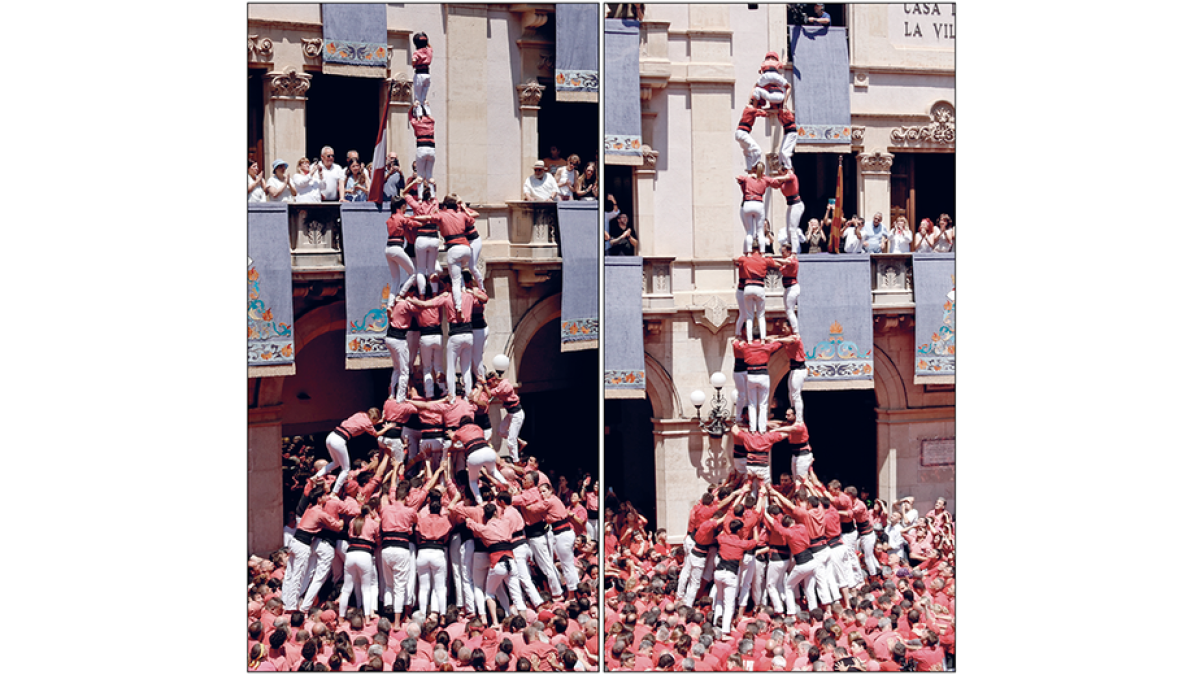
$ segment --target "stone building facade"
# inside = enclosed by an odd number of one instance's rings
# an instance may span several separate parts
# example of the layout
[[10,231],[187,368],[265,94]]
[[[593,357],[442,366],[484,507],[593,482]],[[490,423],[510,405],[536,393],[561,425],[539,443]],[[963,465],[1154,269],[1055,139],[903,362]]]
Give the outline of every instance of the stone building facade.
[[[646,4],[641,27],[642,166],[630,168],[606,166],[606,185],[633,216],[646,275],[643,301],[646,401],[606,401],[606,476],[622,499],[629,499],[676,543],[684,537],[688,512],[706,484],[723,479],[731,465],[729,436],[715,439],[700,431],[689,395],[697,389],[712,397],[711,372],[732,373],[731,340],[737,313],[734,257],[741,255],[740,195],[733,180],[745,164],[733,134],[766,51],[789,54],[787,5]],[[845,146],[798,146],[794,161],[806,207],[804,221],[821,215],[835,192],[838,156],[843,157],[847,211],[867,218],[880,211],[888,222],[903,214],[912,223],[953,211],[954,93],[953,5],[853,5],[831,6],[834,23],[847,28],[852,135]],[[806,382],[806,418],[815,440],[816,470],[891,501],[911,494],[923,512],[941,495],[954,507],[955,396],[952,376],[917,383],[910,256],[896,255],[873,259],[874,386],[866,391],[829,391],[830,383]],[[782,292],[776,277],[767,281],[767,318],[777,327],[783,321]],[[777,400],[786,397],[787,358],[777,354],[771,362],[771,392]],[[765,154],[778,149],[782,135],[779,125],[759,123],[753,134]],[[786,205],[777,195],[767,205],[767,220],[783,225]]]
[[[534,437],[559,433],[553,424],[582,372],[596,372],[596,350],[560,354],[558,347],[562,268],[552,207],[522,201],[522,185],[536,159],[546,156],[552,144],[587,161],[597,158],[598,105],[558,102],[554,95],[555,24],[553,4],[387,4],[387,67],[379,78],[349,77],[322,72],[322,8],[320,4],[249,4],[247,25],[248,153],[269,171],[272,160],[283,158],[293,170],[299,156],[318,157],[320,146],[331,144],[340,165],[348,149],[357,149],[364,162],[370,162],[381,112],[387,115],[387,148],[397,152],[405,177],[415,153],[415,141],[407,116],[413,101],[411,58],[413,34],[425,31],[434,50],[428,104],[435,118],[437,157],[433,172],[440,194],[455,192],[481,214],[475,225],[484,241],[481,259],[490,301],[485,308],[490,334],[484,362],[501,353],[511,358],[508,378],[518,385],[529,417],[522,436],[535,445]],[[261,554],[282,546],[284,518],[281,477],[281,436],[326,433],[352,413],[382,404],[391,367],[348,371],[342,357],[346,324],[344,268],[335,255],[321,265],[293,267],[296,367],[292,376],[249,377],[248,551]]]

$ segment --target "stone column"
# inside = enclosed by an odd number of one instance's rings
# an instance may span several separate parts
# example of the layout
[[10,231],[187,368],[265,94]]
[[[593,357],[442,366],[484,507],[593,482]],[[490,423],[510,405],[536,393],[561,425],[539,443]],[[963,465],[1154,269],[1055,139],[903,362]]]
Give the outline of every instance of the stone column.
[[724,447],[725,439],[713,439],[699,429],[694,419],[652,419],[655,443],[656,505],[658,527],[666,529],[671,544],[682,543],[686,533],[687,522],[690,510],[710,484],[723,481],[732,465]]
[[264,129],[264,156],[268,166],[274,159],[284,159],[294,171],[297,160],[305,154],[306,110],[307,91],[310,85],[311,75],[297,71],[293,66],[281,71],[272,71],[264,74],[264,84],[267,95],[267,102]]
[[885,225],[890,223],[890,174],[894,156],[886,151],[877,150],[869,153],[863,152],[858,155],[859,169],[858,173],[859,215],[864,221],[869,223],[874,213],[879,212],[883,213]]
[[537,83],[535,78],[516,86],[520,105],[521,151],[521,177],[532,175],[532,166],[539,159],[538,152],[538,115],[540,111],[540,103],[545,87]]
[[407,119],[408,111],[412,107],[413,83],[402,73],[385,81],[388,103],[387,110],[388,117],[387,138],[387,147],[389,152],[396,152],[401,171],[407,180],[411,173],[411,164],[415,157],[415,137],[409,128]]
[[266,555],[280,548],[283,544],[282,429],[283,406],[281,402],[283,377],[261,378],[257,397],[259,405],[250,408],[248,418],[248,473],[247,477],[248,553]]

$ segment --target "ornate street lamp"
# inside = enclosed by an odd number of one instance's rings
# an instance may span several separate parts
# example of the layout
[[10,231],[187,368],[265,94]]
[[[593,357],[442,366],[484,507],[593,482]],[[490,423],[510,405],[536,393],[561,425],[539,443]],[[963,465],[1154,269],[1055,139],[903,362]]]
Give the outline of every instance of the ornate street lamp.
[[712,399],[711,408],[707,418],[701,418],[700,410],[706,397],[703,391],[699,390],[693,391],[690,398],[697,411],[697,421],[700,428],[713,438],[721,438],[728,429],[730,421],[728,408],[729,402],[721,395],[721,389],[726,383],[726,378],[722,372],[714,372],[710,378],[710,383],[716,391]]
[[498,375],[503,376],[510,364],[509,358],[503,354],[497,354],[493,360],[493,367]]

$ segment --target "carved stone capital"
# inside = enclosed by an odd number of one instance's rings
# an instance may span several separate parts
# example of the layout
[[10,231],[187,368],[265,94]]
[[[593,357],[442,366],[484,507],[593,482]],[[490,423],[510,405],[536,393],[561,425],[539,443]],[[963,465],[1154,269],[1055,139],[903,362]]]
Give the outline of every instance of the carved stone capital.
[[411,105],[412,101],[412,91],[413,83],[407,79],[399,78],[389,78],[387,81],[389,89],[389,103],[399,105]]
[[307,58],[315,59],[320,57],[323,42],[322,38],[301,38],[302,47],[301,48],[304,55]]
[[306,93],[310,85],[311,75],[304,73],[297,72],[294,67],[290,67],[285,71],[271,71],[266,74],[271,88],[271,98],[276,99],[306,99]]
[[865,126],[851,126],[851,141],[852,145],[862,145],[864,141],[866,128]]
[[264,60],[271,60],[273,53],[273,42],[268,38],[264,37],[260,38],[257,34],[252,35],[248,35],[248,57],[251,59],[260,58]]
[[899,145],[912,146],[919,145],[949,147],[953,146],[955,142],[955,113],[954,106],[946,101],[937,101],[931,106],[929,111],[930,123],[924,126],[902,127],[894,128],[891,133],[892,144]]
[[658,151],[654,150],[647,143],[642,145],[643,168],[655,169],[659,153]]
[[533,78],[527,82],[516,86],[519,96],[520,105],[524,107],[539,107],[541,98],[545,87],[539,84]]
[[887,152],[876,151],[873,153],[861,153],[858,157],[861,174],[881,174],[885,175],[890,174],[891,167],[895,156]]

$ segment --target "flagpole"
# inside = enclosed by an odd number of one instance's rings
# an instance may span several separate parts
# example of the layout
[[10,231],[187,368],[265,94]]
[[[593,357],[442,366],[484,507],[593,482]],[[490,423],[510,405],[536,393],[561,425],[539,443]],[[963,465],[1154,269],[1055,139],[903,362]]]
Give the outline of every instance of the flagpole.
[[842,155],[838,156],[838,174],[835,205],[831,230],[831,235],[829,244],[831,253],[840,253],[841,226],[843,221],[843,176]]

